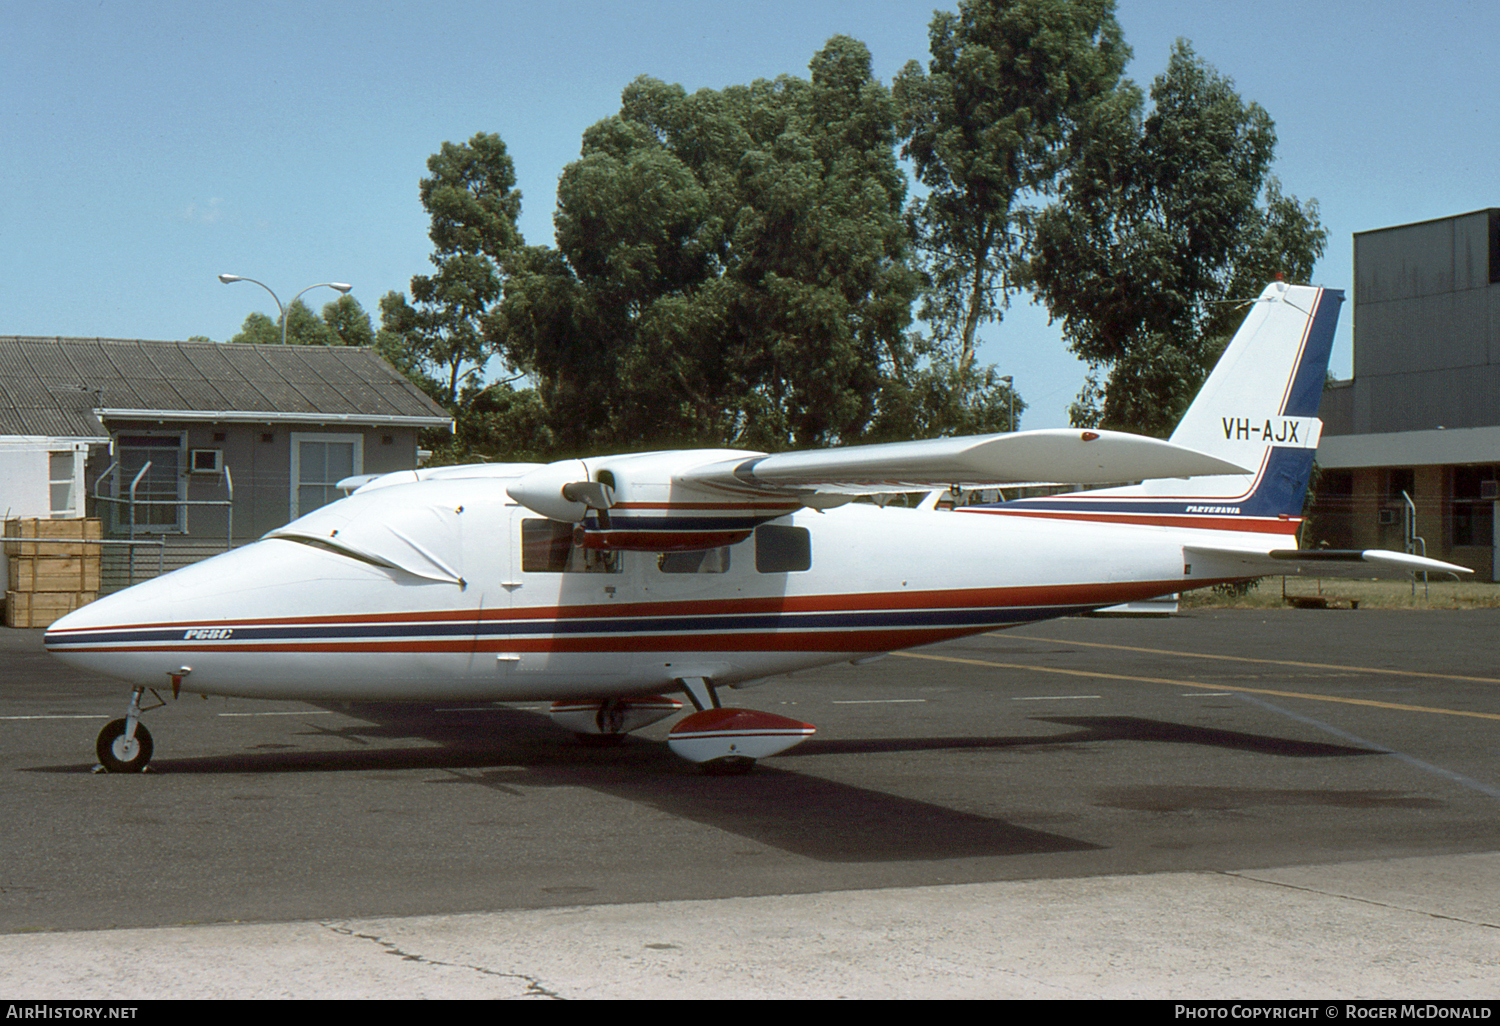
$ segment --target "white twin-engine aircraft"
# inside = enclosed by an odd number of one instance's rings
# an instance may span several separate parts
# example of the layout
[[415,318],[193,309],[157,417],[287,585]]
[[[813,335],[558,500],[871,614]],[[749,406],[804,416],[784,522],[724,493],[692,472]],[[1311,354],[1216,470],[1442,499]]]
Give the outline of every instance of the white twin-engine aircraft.
[[[386,474],[248,545],[92,603],[56,622],[44,635],[47,649],[74,666],[132,684],[127,714],[99,734],[97,754],[108,771],[141,772],[154,748],[140,717],[144,690],[295,700],[551,702],[554,720],[580,735],[618,737],[681,710],[680,693],[695,707],[668,734],[672,750],[712,771],[740,771],[811,736],[814,726],[765,712],[720,707],[720,692],[779,674],[1245,578],[1348,567],[1467,572],[1461,567],[1396,552],[1299,550],[1296,533],[1321,426],[1317,414],[1342,293],[1275,283],[1264,290],[1169,442],[1106,431],[1059,429],[770,455],[728,450],[655,452],[536,464],[476,465]],[[951,508],[941,499],[1007,483],[1047,481],[1094,484],[1145,480],[1145,484]],[[933,489],[917,509],[848,502],[856,496]]]

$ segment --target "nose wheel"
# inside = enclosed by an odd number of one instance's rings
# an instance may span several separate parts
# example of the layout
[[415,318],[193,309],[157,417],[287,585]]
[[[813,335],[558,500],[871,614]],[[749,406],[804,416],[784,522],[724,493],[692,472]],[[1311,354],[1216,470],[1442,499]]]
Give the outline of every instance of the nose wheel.
[[144,771],[152,756],[154,748],[151,734],[143,724],[135,723],[133,734],[127,735],[129,724],[126,719],[117,719],[106,725],[96,740],[96,753],[100,763],[108,773],[140,773]]
[[96,741],[96,754],[102,769],[110,773],[141,773],[145,771],[154,751],[153,739],[147,728],[139,722],[142,714],[141,698],[145,689],[138,687],[133,690],[125,718],[112,721],[103,728]]

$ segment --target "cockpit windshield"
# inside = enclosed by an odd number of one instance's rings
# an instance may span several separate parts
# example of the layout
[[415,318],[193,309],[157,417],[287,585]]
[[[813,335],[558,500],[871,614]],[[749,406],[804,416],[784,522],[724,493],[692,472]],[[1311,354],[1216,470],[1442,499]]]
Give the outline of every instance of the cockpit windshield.
[[316,544],[379,565],[394,568],[424,579],[463,585],[462,555],[464,530],[483,530],[482,525],[472,523],[478,512],[472,495],[457,481],[452,486],[435,488],[431,482],[424,485],[417,500],[407,488],[384,488],[354,495],[314,511],[266,536]]

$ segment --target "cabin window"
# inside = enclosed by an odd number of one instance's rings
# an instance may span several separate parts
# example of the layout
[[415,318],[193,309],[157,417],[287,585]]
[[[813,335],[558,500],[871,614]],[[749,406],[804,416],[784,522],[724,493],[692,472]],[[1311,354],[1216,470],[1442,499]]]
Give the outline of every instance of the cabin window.
[[691,551],[669,552],[660,554],[658,558],[658,566],[661,572],[671,574],[721,574],[729,571],[731,559],[731,551],[728,546],[711,549]]
[[810,570],[811,560],[810,532],[804,528],[782,525],[764,525],[755,530],[756,568],[759,573],[784,573]]
[[527,572],[556,573],[619,573],[622,568],[619,552],[593,550],[574,543],[574,525],[546,519],[528,519],[522,519],[522,571]]

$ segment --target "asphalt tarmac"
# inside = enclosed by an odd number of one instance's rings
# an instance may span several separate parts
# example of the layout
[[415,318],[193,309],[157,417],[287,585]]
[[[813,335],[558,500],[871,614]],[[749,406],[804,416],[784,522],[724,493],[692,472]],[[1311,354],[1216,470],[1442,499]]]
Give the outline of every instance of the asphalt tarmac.
[[1500,765],[1500,611],[1198,611],[1166,619],[1071,618],[770,681],[725,699],[816,723],[816,738],[740,777],[705,777],[665,748],[666,721],[608,749],[581,747],[534,706],[317,706],[186,697],[145,715],[157,743],[153,774],[94,775],[93,736],[125,708],[127,688],[76,674],[40,651],[40,631],[0,631],[0,997],[373,996],[769,996],[1500,997]]

